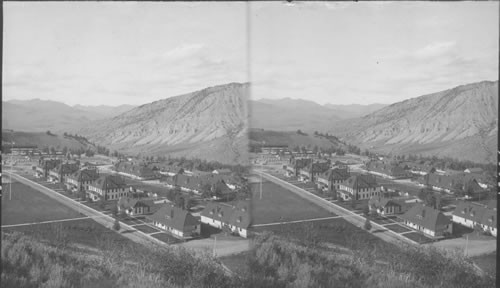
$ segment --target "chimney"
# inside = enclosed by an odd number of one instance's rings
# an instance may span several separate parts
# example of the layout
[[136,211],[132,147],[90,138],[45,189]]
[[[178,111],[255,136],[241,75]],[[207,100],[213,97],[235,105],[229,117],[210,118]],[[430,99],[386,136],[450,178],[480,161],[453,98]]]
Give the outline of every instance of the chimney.
[[172,207],[170,215],[170,216],[173,220],[174,215],[174,211],[173,207]]

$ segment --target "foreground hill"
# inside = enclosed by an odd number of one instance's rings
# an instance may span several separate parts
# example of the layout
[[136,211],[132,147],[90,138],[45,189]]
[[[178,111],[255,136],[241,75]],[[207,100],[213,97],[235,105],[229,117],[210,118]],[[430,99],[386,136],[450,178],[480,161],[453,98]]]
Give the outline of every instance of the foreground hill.
[[217,260],[209,256],[203,257],[198,257],[192,252],[178,247],[172,248],[165,248],[159,247],[153,251],[134,243],[125,244],[102,240],[101,236],[96,236],[102,244],[97,248],[84,245],[63,244],[64,240],[58,241],[63,243],[48,243],[37,238],[16,232],[8,233],[2,231],[2,243],[1,248],[2,268],[1,279],[2,287],[80,287],[84,288],[97,287],[149,287],[153,288],[168,287],[235,287],[236,279],[230,278]]
[[482,163],[492,162],[496,161],[495,151],[497,142],[498,126],[497,120],[498,106],[498,82],[484,81],[477,83],[464,85],[436,93],[410,99],[390,105],[366,116],[354,120],[344,121],[335,124],[330,131],[360,145],[377,151],[429,155],[445,156]]
[[134,106],[126,105],[122,105],[117,107],[109,106],[85,106],[77,105],[73,107],[60,102],[36,99],[31,100],[13,100],[2,103],[2,129],[10,129],[18,131],[37,132],[44,132],[48,130],[52,131],[63,132],[94,120],[112,117],[131,109]]
[[316,244],[305,241],[298,241],[265,233],[254,240],[251,251],[237,256],[241,267],[230,267],[238,271],[228,275],[217,260],[208,253],[200,257],[188,250],[177,247],[149,249],[131,243],[118,245],[112,241],[98,240],[101,244],[96,248],[85,245],[74,245],[65,242],[63,237],[52,243],[43,242],[39,239],[16,232],[12,233],[2,232],[1,258],[2,264],[1,280],[3,287],[182,287],[190,288],[229,287],[265,287],[274,288],[297,287],[305,288],[350,287],[419,288],[442,287],[448,288],[467,287],[495,287],[494,275],[478,275],[470,260],[458,253],[450,254],[426,246],[400,248],[353,238],[350,250],[339,246]]
[[248,149],[246,132],[248,112],[247,107],[247,101],[249,90],[249,84],[232,83],[225,85],[215,86],[191,93],[162,100],[140,106],[110,119],[94,122],[76,133],[85,135],[91,141],[128,153],[137,153],[154,155],[167,154],[174,156],[199,157],[209,160],[215,160],[225,163],[244,163],[247,159],[246,154]]

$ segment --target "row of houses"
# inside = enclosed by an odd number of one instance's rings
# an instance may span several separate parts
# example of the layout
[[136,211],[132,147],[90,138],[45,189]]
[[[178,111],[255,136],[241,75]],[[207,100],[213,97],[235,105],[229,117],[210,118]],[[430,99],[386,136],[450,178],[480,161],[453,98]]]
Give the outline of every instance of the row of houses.
[[428,173],[418,179],[419,185],[423,187],[427,187],[432,189],[436,191],[442,191],[448,193],[455,193],[460,190],[474,195],[485,191],[483,187],[479,183],[474,175],[469,173],[458,173],[450,175],[444,175],[436,173]]
[[330,160],[314,160],[310,158],[296,158],[292,157],[287,165],[284,165],[285,175],[289,177],[294,176],[298,177],[299,181],[315,183],[318,188],[324,191],[330,191],[336,193],[344,200],[351,200],[349,199],[362,200],[381,195],[381,187],[377,182],[374,176],[365,174],[357,175],[351,175],[348,166],[341,162],[336,161],[333,165]]
[[115,171],[122,175],[140,180],[147,180],[158,179],[160,175],[147,166],[143,164],[137,162],[131,161],[120,161],[116,163],[115,162],[114,167]]
[[477,225],[484,231],[496,237],[497,235],[497,208],[496,201],[491,201],[486,204],[464,201],[460,201],[452,214],[451,219],[438,210],[421,203],[417,203],[409,199],[401,197],[395,198],[374,197],[369,200],[369,211],[385,216],[392,215],[399,215],[405,225],[432,237],[440,237],[453,232],[453,227],[452,222],[473,228]]
[[[208,204],[201,214],[203,219],[195,217],[187,211],[172,205],[161,199],[149,198],[133,198],[131,187],[119,175],[100,175],[97,170],[87,167],[80,169],[79,163],[63,163],[59,160],[45,159],[38,164],[37,173],[42,178],[45,174],[50,179],[65,184],[68,189],[74,192],[85,192],[88,198],[94,201],[102,200],[107,201],[117,200],[117,210],[131,216],[145,215],[152,221],[153,225],[166,231],[179,238],[185,239],[199,235],[202,223],[221,229],[227,227],[231,232],[246,238],[248,228],[250,224],[249,206],[248,202],[239,202],[234,205],[214,202]],[[209,175],[215,185],[223,185],[224,171],[221,175],[217,173]],[[196,181],[197,177],[186,176],[181,174],[176,176],[177,180],[191,181],[201,184]],[[178,182],[176,185],[185,185]],[[227,191],[230,187],[224,186]]]
[[387,163],[383,161],[371,161],[365,164],[367,170],[372,174],[380,176],[385,178],[394,179],[409,178],[409,172],[399,165],[390,163]]
[[172,234],[174,236],[181,239],[187,239],[200,235],[202,223],[222,230],[226,229],[233,234],[246,238],[248,235],[248,229],[251,223],[249,201],[240,201],[232,204],[215,202],[209,202],[205,208],[200,212],[200,217],[196,217],[186,210],[175,206],[169,203],[156,203],[151,199],[134,199],[125,197],[118,200],[118,210],[123,211],[129,216],[146,215],[147,219],[151,220],[152,224],[157,227]]
[[160,179],[160,183],[164,183],[167,187],[171,188],[175,188],[177,187],[186,192],[191,192],[199,195],[205,192],[211,192],[219,194],[222,198],[230,194],[234,194],[233,190],[237,187],[235,185],[227,184],[232,180],[228,176],[216,174],[211,174],[200,176],[190,176],[182,174],[175,174],[177,175],[163,177]]
[[51,182],[64,183],[67,176],[79,170],[81,166],[80,161],[65,161],[65,162],[61,159],[54,159],[40,158],[38,164],[35,168],[35,176],[39,178],[44,178]]
[[497,200],[492,200],[485,204],[470,202],[463,201],[459,202],[456,208],[452,214],[452,221],[470,228],[474,228],[477,224],[483,231],[487,232],[496,237],[497,235]]
[[115,171],[122,175],[139,180],[149,180],[158,179],[160,183],[164,183],[169,188],[179,187],[183,191],[199,194],[206,190],[206,184],[213,190],[217,190],[222,194],[230,194],[238,185],[231,175],[232,171],[229,169],[216,169],[210,172],[202,171],[188,171],[175,164],[161,163],[143,163],[135,161],[121,161],[115,164]]

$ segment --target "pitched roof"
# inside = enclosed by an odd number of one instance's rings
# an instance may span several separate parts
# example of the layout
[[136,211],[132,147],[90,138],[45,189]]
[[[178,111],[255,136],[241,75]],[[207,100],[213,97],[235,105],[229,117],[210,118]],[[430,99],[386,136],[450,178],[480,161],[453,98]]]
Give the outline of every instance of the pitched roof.
[[78,171],[79,168],[79,164],[77,163],[58,163],[57,166],[52,169],[51,170],[51,171],[56,172],[61,175],[61,174],[65,175],[74,173],[74,172]]
[[120,176],[114,175],[102,175],[96,180],[91,184],[93,186],[103,190],[112,189],[120,189],[128,187],[124,180]]
[[152,220],[163,224],[168,227],[171,227],[176,230],[183,231],[185,227],[195,225],[199,225],[199,220],[187,211],[183,209],[174,206],[170,204],[163,204],[159,210],[152,215],[145,217]]
[[397,176],[405,174],[406,172],[403,167],[399,166],[400,165],[395,165],[383,162],[384,161],[371,161],[366,164],[368,170],[377,172],[393,176]]
[[229,169],[225,168],[223,169],[216,169],[211,173],[218,174],[230,174],[232,171]]
[[493,200],[489,200],[486,205],[489,209],[491,209],[496,210],[497,208],[497,200],[495,199],[491,199]]
[[247,229],[251,225],[250,210],[250,201],[241,201],[231,204],[227,203],[209,202],[205,208],[199,215],[212,219],[241,228]]
[[144,165],[132,162],[126,161],[122,161],[115,164],[115,169],[119,172],[121,172],[131,174],[140,177],[151,177],[156,175],[152,169]]
[[497,214],[496,210],[488,209],[486,209],[484,213],[480,223],[491,227],[497,228]]
[[77,171],[72,174],[68,176],[68,179],[72,179],[77,181],[80,182],[94,181],[95,180],[99,177],[99,175],[95,169],[83,169],[78,171]]
[[496,205],[486,205],[478,203],[465,201],[459,201],[455,209],[452,214],[453,215],[469,220],[486,225],[496,227],[496,216],[497,212],[496,209]]
[[62,161],[61,159],[50,159],[40,158],[39,161],[39,167],[48,169],[49,170],[53,169],[54,168],[59,164],[63,162]]
[[320,161],[310,162],[307,167],[308,169],[314,173],[322,173],[326,171],[330,168],[330,164],[331,164],[330,160],[326,160],[328,161]]
[[139,198],[121,197],[119,200],[117,205],[122,209],[125,209],[139,207],[153,207],[155,202],[151,199],[143,198],[144,199]]
[[365,175],[361,174],[362,175],[355,175],[348,178],[344,183],[344,185],[354,189],[367,188],[374,188],[378,186],[375,177],[369,175]]
[[300,169],[305,167],[311,163],[313,159],[309,158],[299,158],[291,157],[289,161],[290,166],[296,169]]
[[225,175],[209,174],[201,176],[191,176],[180,174],[176,174],[178,175],[172,176],[164,177],[160,180],[169,184],[169,185],[183,187],[192,190],[201,191],[205,185],[208,185],[214,189],[218,188],[223,193],[231,191],[226,184],[225,179],[229,176]]
[[437,226],[440,226],[450,224],[451,222],[449,218],[439,211],[431,207],[427,206],[423,204],[416,204],[400,217],[414,224],[421,226],[430,230],[435,231]]
[[458,173],[451,175],[442,175],[434,173],[429,173],[419,179],[420,183],[429,185],[443,188],[451,190],[455,190],[458,186],[466,192],[470,187],[473,192],[479,192],[485,190],[480,187],[475,178],[474,174],[462,173]]
[[479,167],[474,167],[476,168],[469,168],[464,171],[469,171],[469,173],[482,173],[483,171],[483,169]]
[[346,168],[332,168],[334,169],[329,169],[318,175],[318,179],[319,178],[329,181],[336,180],[344,180],[349,179],[350,175]]

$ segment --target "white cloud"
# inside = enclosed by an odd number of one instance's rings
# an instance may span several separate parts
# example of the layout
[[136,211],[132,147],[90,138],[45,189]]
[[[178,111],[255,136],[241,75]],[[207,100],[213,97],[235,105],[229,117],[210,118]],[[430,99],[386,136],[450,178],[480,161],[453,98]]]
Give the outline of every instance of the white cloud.
[[420,49],[415,52],[415,57],[423,59],[424,58],[428,58],[440,56],[450,52],[451,51],[456,47],[456,43],[452,41],[447,41],[445,42],[440,42],[432,43]]
[[199,44],[184,44],[167,51],[162,55],[162,58],[166,60],[173,60],[175,61],[184,59],[195,56],[202,52],[205,47],[205,45],[201,44],[197,43]]

